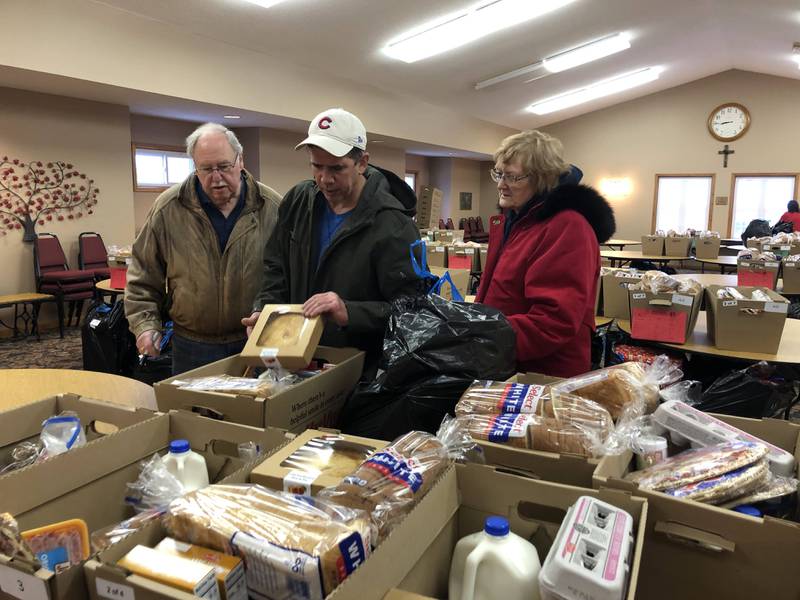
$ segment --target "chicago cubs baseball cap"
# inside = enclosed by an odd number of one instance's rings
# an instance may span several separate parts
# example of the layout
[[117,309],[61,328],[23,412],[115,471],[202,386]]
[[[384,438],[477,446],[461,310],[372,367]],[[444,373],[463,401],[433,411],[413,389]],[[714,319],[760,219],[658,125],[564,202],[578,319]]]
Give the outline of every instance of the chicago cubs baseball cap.
[[367,139],[365,127],[358,117],[340,108],[334,108],[319,113],[310,123],[307,137],[295,147],[295,150],[307,145],[317,146],[337,157],[343,157],[354,148],[366,149]]

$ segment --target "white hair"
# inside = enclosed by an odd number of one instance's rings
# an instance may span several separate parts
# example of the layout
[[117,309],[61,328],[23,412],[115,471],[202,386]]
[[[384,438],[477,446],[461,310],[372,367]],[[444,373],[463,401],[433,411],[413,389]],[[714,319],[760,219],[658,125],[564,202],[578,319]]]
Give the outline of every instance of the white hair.
[[186,139],[186,151],[188,156],[193,157],[193,153],[196,145],[200,138],[206,135],[213,134],[224,134],[226,137],[231,147],[237,155],[242,155],[243,148],[233,131],[220,124],[216,123],[208,122],[195,129]]

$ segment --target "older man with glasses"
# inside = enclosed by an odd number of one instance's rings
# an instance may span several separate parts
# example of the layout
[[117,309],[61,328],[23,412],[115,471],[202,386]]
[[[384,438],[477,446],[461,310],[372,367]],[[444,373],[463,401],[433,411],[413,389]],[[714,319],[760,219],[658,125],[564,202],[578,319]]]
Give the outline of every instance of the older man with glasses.
[[183,182],[168,189],[157,198],[134,244],[132,262],[128,270],[124,308],[140,355],[157,356],[161,351],[163,320],[171,319],[175,325],[172,349],[173,373],[177,374],[240,352],[246,340],[240,318],[249,313],[262,282],[262,251],[275,225],[281,197],[277,192],[255,180],[243,167],[242,146],[233,132],[218,124],[206,123],[195,130],[186,140],[188,154],[194,161],[195,171]]

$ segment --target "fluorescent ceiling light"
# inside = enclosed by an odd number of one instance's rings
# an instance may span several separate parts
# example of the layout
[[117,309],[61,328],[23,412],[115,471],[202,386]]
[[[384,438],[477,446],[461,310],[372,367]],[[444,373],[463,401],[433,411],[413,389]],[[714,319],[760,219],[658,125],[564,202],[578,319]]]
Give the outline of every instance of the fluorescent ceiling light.
[[542,60],[545,69],[552,73],[556,73],[593,61],[630,48],[630,40],[628,35],[624,33],[619,33],[559,54]]
[[283,2],[284,0],[244,0],[247,2],[260,6],[264,8],[269,8]]
[[242,118],[238,115],[224,115],[224,118],[227,119],[239,119]]
[[585,87],[562,94],[530,105],[526,110],[541,115],[551,113],[635,87],[656,80],[663,69],[659,67],[649,67],[612,78],[600,81]]
[[383,52],[390,57],[409,63],[424,59],[464,45],[495,32],[518,24],[550,12],[570,3],[575,0],[484,0],[467,8],[410,30],[390,42],[383,48]]

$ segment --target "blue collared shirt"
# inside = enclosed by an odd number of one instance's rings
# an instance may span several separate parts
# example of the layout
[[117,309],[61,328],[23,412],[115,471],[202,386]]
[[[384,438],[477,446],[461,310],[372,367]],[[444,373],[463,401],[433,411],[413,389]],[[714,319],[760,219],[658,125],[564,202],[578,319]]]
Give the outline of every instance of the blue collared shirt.
[[195,183],[196,189],[201,206],[208,216],[217,235],[221,255],[224,252],[227,242],[244,207],[247,190],[247,184],[243,175],[242,177],[239,197],[236,205],[231,213],[226,218],[223,214],[213,203],[201,186],[199,180],[195,179]]

